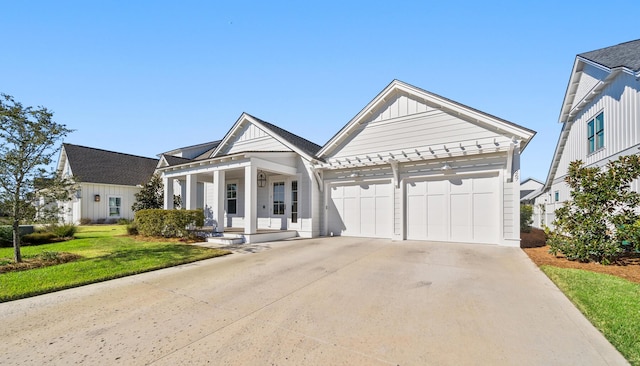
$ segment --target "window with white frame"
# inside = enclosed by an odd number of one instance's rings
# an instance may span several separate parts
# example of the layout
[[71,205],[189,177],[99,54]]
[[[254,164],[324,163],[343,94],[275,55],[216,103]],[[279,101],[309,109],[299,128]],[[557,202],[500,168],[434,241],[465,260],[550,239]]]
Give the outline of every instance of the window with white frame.
[[588,141],[588,152],[592,153],[604,147],[604,114],[605,113],[601,112],[594,118],[588,121],[587,125]]
[[285,215],[285,182],[273,182],[273,215]]
[[559,191],[555,191],[554,194],[554,202],[559,202]]
[[110,197],[108,198],[109,208],[109,217],[120,217],[121,215],[122,201],[121,197]]
[[230,183],[226,185],[227,212],[227,214],[237,214],[237,183]]
[[295,181],[291,181],[291,222],[293,223],[297,223],[298,221],[298,184],[297,180],[293,180]]

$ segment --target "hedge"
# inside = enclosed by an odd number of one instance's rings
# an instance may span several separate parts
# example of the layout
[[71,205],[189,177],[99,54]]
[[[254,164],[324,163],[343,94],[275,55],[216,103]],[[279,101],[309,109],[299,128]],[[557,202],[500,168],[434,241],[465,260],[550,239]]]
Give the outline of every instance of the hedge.
[[[2,225],[0,228],[0,247],[13,247],[13,230],[12,226],[6,225]],[[35,229],[30,225],[20,225],[19,231],[21,236],[33,233]]]
[[152,209],[144,209],[136,212],[134,222],[140,235],[149,236],[176,237],[184,237],[188,236],[188,228],[191,226],[199,227],[204,225],[204,215],[203,210],[174,210]]

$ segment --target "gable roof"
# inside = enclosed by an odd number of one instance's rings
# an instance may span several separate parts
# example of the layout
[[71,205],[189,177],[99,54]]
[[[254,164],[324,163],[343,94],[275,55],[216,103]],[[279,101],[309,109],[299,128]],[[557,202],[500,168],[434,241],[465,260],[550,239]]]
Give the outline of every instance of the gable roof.
[[109,151],[100,149],[64,143],[62,148],[59,166],[59,170],[63,159],[67,159],[69,163],[73,176],[77,177],[80,182],[109,184],[135,186],[147,182],[154,173],[158,160],[156,159]]
[[627,68],[635,72],[640,71],[640,39],[600,49],[579,54],[578,57],[580,57],[591,61],[610,69],[621,67]]
[[[559,122],[563,124],[544,186],[541,192],[549,188],[554,178],[572,126],[573,118],[578,115],[580,111],[599,95],[604,88],[615,79],[617,75],[626,69],[640,76],[640,40],[636,40],[583,53],[576,56],[560,111]],[[601,79],[582,100],[575,100],[576,90],[579,86],[585,64],[590,64],[604,70],[607,76]]]
[[416,96],[425,101],[429,106],[460,115],[464,115],[473,120],[493,127],[522,140],[521,150],[523,150],[536,132],[526,128],[492,115],[414,86],[395,79],[372,100],[317,152],[318,158],[324,158],[330,154],[365,120],[369,114],[384,104],[386,99],[397,92],[404,92],[410,95]]
[[248,122],[253,124],[262,129],[285,146],[301,155],[305,156],[310,160],[314,159],[316,153],[320,148],[320,146],[301,137],[251,115],[245,112],[243,112],[236,122],[214,150],[208,157],[209,158],[218,156],[224,147],[231,143],[235,132],[240,128],[243,123]]

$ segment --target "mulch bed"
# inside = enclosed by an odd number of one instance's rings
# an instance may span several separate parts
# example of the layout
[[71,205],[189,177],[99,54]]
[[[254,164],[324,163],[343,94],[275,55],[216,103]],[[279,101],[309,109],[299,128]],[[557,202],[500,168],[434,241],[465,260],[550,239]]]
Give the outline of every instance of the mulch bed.
[[549,248],[546,244],[546,240],[544,232],[538,229],[532,229],[531,233],[521,233],[521,247],[537,266],[547,265],[565,268],[571,268],[580,269],[617,276],[633,282],[640,283],[640,255],[636,254],[630,254],[620,257],[614,264],[608,265],[604,265],[597,263],[584,263],[567,260],[564,256],[560,254],[556,257],[549,253]]
[[23,261],[20,263],[11,263],[0,266],[0,274],[15,271],[20,271],[43,267],[51,266],[55,265],[69,262],[77,260],[83,257],[79,255],[70,253],[63,252],[59,252],[56,259],[50,260],[44,260],[41,258],[23,258]]

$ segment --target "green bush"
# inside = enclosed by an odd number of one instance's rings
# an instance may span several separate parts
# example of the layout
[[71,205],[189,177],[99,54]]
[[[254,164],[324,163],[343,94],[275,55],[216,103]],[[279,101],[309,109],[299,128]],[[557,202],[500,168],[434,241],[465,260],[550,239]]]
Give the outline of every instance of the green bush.
[[528,204],[520,204],[520,231],[527,233],[531,232],[531,225],[533,221],[532,219],[533,213],[533,206]]
[[563,206],[555,210],[554,231],[549,233],[548,242],[552,254],[563,253],[568,259],[586,262],[594,261],[609,265],[624,250],[623,243],[633,240],[639,230],[634,230],[634,225],[640,218],[640,214],[636,212],[636,207],[640,206],[640,194],[630,189],[632,182],[640,176],[640,155],[627,155],[608,162],[605,168],[593,167],[585,167],[582,161],[571,162],[565,181],[571,189],[571,199],[564,202]]
[[70,238],[74,236],[77,230],[76,226],[72,224],[65,224],[61,225],[53,225],[50,230],[56,237],[61,238]]
[[116,223],[119,225],[128,225],[132,223],[132,220],[124,218],[119,218]]
[[13,231],[11,226],[0,226],[0,247],[12,247],[13,245]]
[[[0,226],[0,247],[13,247],[13,231],[12,226],[6,225],[2,225],[4,226]],[[19,227],[19,231],[22,238],[25,235],[30,234],[34,232],[34,227],[30,225],[22,225]]]
[[23,244],[27,245],[31,244],[32,245],[48,244],[56,241],[57,235],[51,232],[36,232],[38,233],[33,233],[25,235],[21,239]]
[[188,236],[188,230],[190,226],[203,226],[204,222],[204,215],[202,210],[174,210],[152,209],[138,210],[135,215],[135,222],[138,231],[141,235],[150,236],[175,237],[184,237]]
[[136,223],[134,222],[133,222],[126,226],[128,236],[129,235],[138,235],[138,228]]

